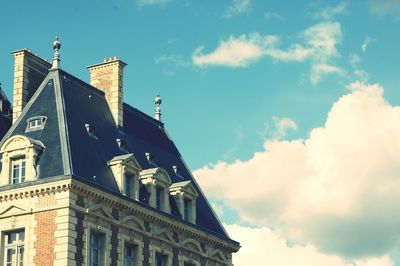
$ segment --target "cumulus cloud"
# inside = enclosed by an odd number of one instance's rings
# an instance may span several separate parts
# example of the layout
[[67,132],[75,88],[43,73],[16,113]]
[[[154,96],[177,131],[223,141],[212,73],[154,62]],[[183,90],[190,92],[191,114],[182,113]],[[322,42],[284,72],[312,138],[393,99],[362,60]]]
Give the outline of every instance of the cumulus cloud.
[[157,6],[155,5],[163,6],[167,4],[173,0],[137,0],[138,7],[139,5],[140,7],[147,6]]
[[331,255],[327,255],[320,252],[312,245],[288,245],[287,241],[283,238],[267,227],[253,228],[237,225],[223,225],[233,239],[240,241],[242,247],[239,252],[233,256],[233,264],[239,266],[243,265],[262,266],[268,265],[291,266],[305,265],[309,266],[314,265],[343,266],[394,266],[394,264],[388,256],[367,259],[365,260],[345,261],[340,257]]
[[193,54],[192,59],[194,64],[201,67],[214,66],[222,66],[234,68],[241,67],[246,67],[264,57],[269,57],[278,62],[301,62],[309,60],[313,68],[310,74],[310,78],[313,83],[319,82],[324,75],[331,74],[338,74],[342,72],[338,66],[333,66],[330,62],[335,58],[340,56],[336,46],[341,42],[342,35],[340,23],[334,22],[318,23],[310,27],[299,34],[300,42],[294,43],[285,49],[281,49],[281,37],[274,35],[267,35],[263,36],[257,32],[250,34],[237,37],[231,36],[226,40],[220,42],[217,48],[213,51],[204,53],[204,46],[198,47]]
[[208,195],[236,208],[243,220],[259,225],[269,225],[275,227],[277,233],[297,243],[312,244],[319,250],[328,253],[337,254],[349,258],[359,258],[383,255],[395,246],[400,235],[400,214],[398,204],[400,200],[400,155],[400,107],[390,105],[383,97],[383,88],[377,84],[369,85],[356,81],[348,86],[349,92],[333,104],[323,127],[313,129],[307,138],[289,141],[281,140],[267,140],[262,151],[255,153],[250,160],[231,163],[220,162],[212,166],[206,166],[194,172],[195,176]]
[[337,16],[340,15],[345,14],[348,12],[347,7],[347,2],[342,2],[335,6],[330,6],[319,9],[313,16],[314,18],[319,19],[327,20],[331,20]]
[[224,17],[225,17],[229,18],[239,14],[242,14],[250,11],[251,9],[251,0],[233,0],[231,5],[225,12]]

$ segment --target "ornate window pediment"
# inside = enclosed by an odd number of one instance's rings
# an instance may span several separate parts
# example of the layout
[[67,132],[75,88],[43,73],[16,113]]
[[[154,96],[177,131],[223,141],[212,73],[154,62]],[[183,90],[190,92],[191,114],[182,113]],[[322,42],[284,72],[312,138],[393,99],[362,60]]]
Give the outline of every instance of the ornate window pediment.
[[42,142],[30,138],[22,135],[15,135],[6,140],[0,148],[1,161],[2,167],[0,175],[0,184],[3,185],[20,183],[26,181],[35,180],[37,177],[37,163],[40,155],[45,148]]

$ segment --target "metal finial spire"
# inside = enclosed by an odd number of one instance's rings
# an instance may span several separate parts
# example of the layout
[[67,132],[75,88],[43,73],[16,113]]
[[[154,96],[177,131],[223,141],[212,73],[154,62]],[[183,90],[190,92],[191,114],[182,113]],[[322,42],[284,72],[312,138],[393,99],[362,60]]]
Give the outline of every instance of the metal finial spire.
[[155,112],[155,116],[153,117],[159,121],[161,121],[161,110],[160,106],[162,102],[162,100],[159,93],[158,93],[155,99],[155,106],[156,104]]
[[52,63],[52,69],[56,69],[59,68],[60,64],[60,57],[59,52],[58,52],[61,47],[61,43],[59,42],[58,35],[57,37],[56,35],[55,40],[53,43],[53,48],[55,51]]

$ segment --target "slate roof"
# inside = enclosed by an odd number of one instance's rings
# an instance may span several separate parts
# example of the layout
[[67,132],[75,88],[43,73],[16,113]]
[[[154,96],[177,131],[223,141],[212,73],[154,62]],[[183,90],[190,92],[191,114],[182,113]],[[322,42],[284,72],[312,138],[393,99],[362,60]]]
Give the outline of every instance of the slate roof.
[[[126,104],[123,107],[124,114],[123,127],[116,127],[115,123],[103,92],[82,81],[62,70],[52,69],[26,106],[18,119],[8,132],[1,142],[0,146],[9,137],[20,134],[42,142],[46,147],[38,161],[39,167],[38,179],[51,178],[66,175],[97,186],[112,193],[117,193],[122,197],[107,162],[115,157],[120,156],[124,157],[128,153],[134,153],[135,157],[143,169],[155,168],[155,164],[148,161],[146,153],[153,154],[156,167],[162,167],[168,172],[173,183],[191,181],[198,192],[196,211],[196,226],[219,237],[229,240],[229,238],[192,175],[178,150],[166,131],[163,123]],[[47,117],[44,129],[39,131],[25,132],[28,118],[41,115]],[[174,200],[170,197],[171,213],[166,215],[180,219],[179,211]],[[89,136],[85,124],[90,124],[95,130],[96,138]],[[121,139],[125,141],[128,152],[119,148],[116,139]],[[148,196],[142,187],[140,191],[140,199]],[[175,173],[173,166],[179,167],[179,174]]]

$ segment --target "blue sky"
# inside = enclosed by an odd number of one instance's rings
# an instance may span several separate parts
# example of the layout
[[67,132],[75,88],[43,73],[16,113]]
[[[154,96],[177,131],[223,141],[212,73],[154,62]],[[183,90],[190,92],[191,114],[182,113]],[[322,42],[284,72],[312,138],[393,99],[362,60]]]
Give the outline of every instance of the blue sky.
[[[202,1],[180,0],[124,0],[94,1],[86,0],[61,3],[47,1],[1,1],[0,6],[0,60],[1,64],[0,81],[8,97],[12,98],[13,60],[10,52],[25,47],[45,58],[52,59],[51,44],[56,34],[60,36],[62,68],[84,80],[89,80],[86,66],[100,62],[107,57],[118,56],[127,63],[124,79],[125,101],[149,114],[154,113],[154,95],[161,92],[163,120],[170,134],[211,200],[233,238],[240,240],[244,248],[234,258],[237,265],[249,265],[249,257],[256,258],[258,262],[268,260],[270,265],[400,265],[397,240],[400,232],[396,227],[398,209],[393,203],[400,192],[396,174],[400,162],[395,155],[400,142],[399,116],[400,95],[399,86],[400,2],[395,0],[348,1],[282,1],[238,0]],[[265,257],[256,257],[257,245],[269,252],[260,251]],[[217,189],[232,182],[221,194]],[[363,234],[355,232],[357,228],[364,228]],[[255,192],[250,194],[242,193],[243,189]],[[293,261],[284,261],[288,257],[298,258]],[[376,239],[375,244],[367,243],[371,239]],[[305,214],[315,219],[308,220]]]

